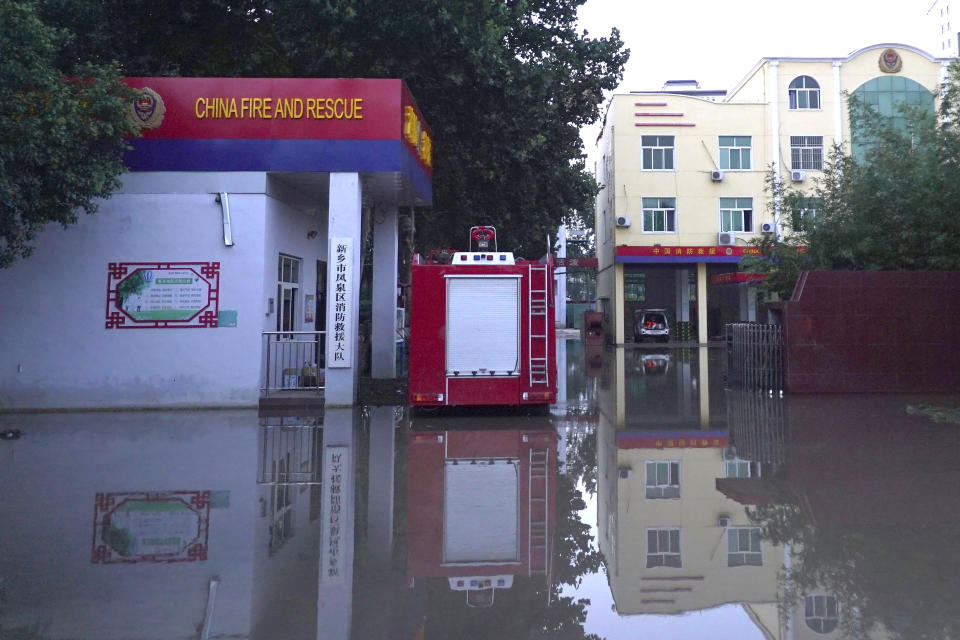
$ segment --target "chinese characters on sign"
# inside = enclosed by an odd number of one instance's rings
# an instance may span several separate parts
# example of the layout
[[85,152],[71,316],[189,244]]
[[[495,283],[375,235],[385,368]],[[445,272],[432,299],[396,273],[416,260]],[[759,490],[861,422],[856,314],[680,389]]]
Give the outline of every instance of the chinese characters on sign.
[[333,314],[328,323],[326,366],[336,368],[348,368],[352,366],[352,355],[353,343],[351,339],[354,309],[352,307],[353,255],[352,238],[331,238],[330,252],[331,260],[331,282],[329,288],[333,296]]
[[94,528],[91,562],[95,564],[151,562],[156,563],[194,562],[207,560],[208,536],[211,491],[178,491],[97,493],[95,499]]
[[324,488],[322,510],[324,524],[322,550],[323,561],[321,569],[321,581],[332,582],[342,582],[346,577],[344,573],[351,556],[344,547],[352,541],[347,534],[353,530],[346,519],[350,516],[346,505],[349,498],[349,448],[344,446],[327,446],[325,450],[323,473],[323,482]]
[[108,285],[107,289],[106,328],[138,328],[217,327],[220,262],[172,263],[121,263],[108,263]]

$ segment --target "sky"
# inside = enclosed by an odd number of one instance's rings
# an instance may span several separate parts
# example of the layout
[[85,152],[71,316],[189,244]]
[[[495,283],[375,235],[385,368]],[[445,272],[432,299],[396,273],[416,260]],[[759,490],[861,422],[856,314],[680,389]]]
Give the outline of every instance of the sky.
[[[667,79],[696,79],[703,89],[731,89],[762,57],[840,57],[866,46],[879,43],[911,44],[937,56],[934,46],[939,42],[938,27],[926,14],[934,0],[587,0],[578,13],[580,27],[594,37],[606,37],[615,26],[631,54],[618,92],[660,89]],[[588,155],[592,153],[599,129],[595,124],[582,132]]]

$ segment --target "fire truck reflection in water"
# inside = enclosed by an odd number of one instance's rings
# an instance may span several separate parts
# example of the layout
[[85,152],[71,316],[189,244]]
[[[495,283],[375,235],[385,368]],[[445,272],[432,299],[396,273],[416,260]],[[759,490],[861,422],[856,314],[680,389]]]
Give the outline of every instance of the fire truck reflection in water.
[[467,607],[493,607],[495,592],[512,588],[516,580],[550,580],[552,538],[555,527],[556,463],[557,435],[553,428],[514,430],[479,429],[473,430],[441,430],[445,425],[434,419],[429,429],[411,432],[407,469],[408,541],[407,580],[411,586],[421,579],[445,579],[451,590],[464,592]]
[[418,255],[413,257],[411,273],[409,389],[409,401],[412,406],[492,405],[548,405],[556,400],[556,369],[553,279],[554,258],[550,252],[537,262],[514,258],[512,252],[499,252],[494,227],[479,226],[471,228],[469,252],[433,252],[425,259]]

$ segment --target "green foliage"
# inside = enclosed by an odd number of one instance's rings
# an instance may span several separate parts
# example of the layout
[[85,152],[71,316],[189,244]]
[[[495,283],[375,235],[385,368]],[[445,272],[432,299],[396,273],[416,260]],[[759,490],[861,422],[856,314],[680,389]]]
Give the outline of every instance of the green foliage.
[[[895,117],[884,116],[855,96],[848,96],[851,128],[863,151],[860,160],[842,147],[835,147],[830,153],[821,176],[813,181],[813,188],[804,193],[775,179],[771,171],[766,184],[771,207],[778,202],[785,233],[781,239],[761,238],[754,241],[766,259],[750,261],[749,270],[770,273],[770,290],[789,295],[790,281],[803,269],[896,270],[960,270],[960,216],[956,216],[956,204],[960,199],[960,62],[950,65],[948,80],[941,89],[938,114],[902,106]],[[811,201],[816,202],[816,217],[803,219],[803,228],[796,228],[796,217],[791,214]],[[789,258],[795,246],[806,246],[806,252],[798,261]]]
[[68,59],[94,59],[105,51],[121,60],[128,75],[347,77],[397,77],[405,79],[434,132],[434,209],[418,212],[416,228],[418,248],[465,247],[469,226],[488,223],[498,227],[501,248],[534,258],[546,252],[546,236],[575,211],[592,212],[596,184],[585,170],[578,128],[597,119],[604,92],[616,88],[628,56],[616,30],[604,38],[591,38],[575,29],[576,9],[584,1],[398,0],[387,3],[371,0],[243,0],[239,2],[146,0],[42,0],[45,16],[88,35],[63,53]]
[[49,222],[57,222],[65,226],[76,222],[78,210],[93,214],[97,208],[97,199],[109,196],[118,186],[117,176],[123,171],[122,156],[125,137],[136,133],[136,127],[126,116],[130,93],[122,83],[116,65],[73,64],[57,66],[58,51],[69,41],[69,33],[46,26],[36,13],[35,3],[15,0],[0,0],[0,268],[31,254],[34,237]]
[[960,424],[960,408],[956,407],[946,407],[934,405],[923,404],[907,406],[906,412],[911,415],[917,415],[926,417],[935,422],[940,423],[945,423]]

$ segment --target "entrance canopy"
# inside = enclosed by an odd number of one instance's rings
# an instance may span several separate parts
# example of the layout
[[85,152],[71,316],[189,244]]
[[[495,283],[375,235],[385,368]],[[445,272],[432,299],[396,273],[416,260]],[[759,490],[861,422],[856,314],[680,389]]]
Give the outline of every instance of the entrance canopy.
[[141,137],[133,140],[124,160],[130,171],[224,172],[229,171],[312,173],[345,172],[391,176],[400,201],[425,206],[432,203],[433,136],[404,82],[396,79],[190,78],[142,77],[125,79],[128,85],[139,92],[132,114],[143,127]]

